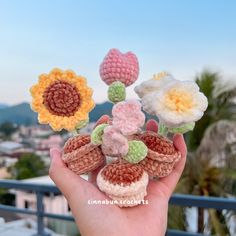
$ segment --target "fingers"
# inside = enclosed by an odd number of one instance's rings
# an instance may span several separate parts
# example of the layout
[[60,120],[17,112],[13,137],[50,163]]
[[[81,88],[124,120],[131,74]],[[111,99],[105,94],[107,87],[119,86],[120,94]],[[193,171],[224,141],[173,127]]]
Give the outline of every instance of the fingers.
[[71,197],[71,195],[75,192],[75,188],[79,193],[82,199],[85,195],[83,188],[84,189],[88,183],[79,176],[74,173],[70,170],[67,167],[64,163],[61,158],[61,150],[57,148],[53,148],[50,150],[51,162],[51,163],[49,171],[49,175],[50,177],[63,194],[65,195],[67,199]]
[[94,128],[96,128],[96,126],[97,126],[104,123],[109,123],[110,121],[110,117],[108,115],[104,115],[100,117],[97,121]]
[[[61,191],[66,197],[70,197],[70,195],[74,193],[76,188],[77,193],[79,190],[80,198],[80,199],[84,197],[85,197],[85,189],[87,189],[88,185],[92,185],[89,183],[78,175],[77,175],[69,169],[67,167],[61,158],[61,150],[56,148],[52,148],[50,151],[51,161],[51,163],[49,171],[49,175],[54,182]],[[104,115],[97,121],[96,125],[102,124],[103,123],[107,123],[110,121],[110,117],[106,115]],[[96,181],[96,171],[92,173],[91,179],[93,182]],[[99,171],[98,169],[97,172]]]
[[177,134],[175,136],[174,134],[173,141],[174,145],[176,148],[177,149],[181,152],[182,157],[187,155],[187,148],[184,140],[183,135]]
[[158,132],[158,123],[153,119],[149,120],[148,120],[146,124],[146,130],[149,131]]
[[178,134],[174,136],[173,141],[173,142],[175,146],[181,153],[181,158],[179,162],[177,162],[173,169],[173,170],[169,176],[159,179],[155,184],[156,191],[157,190],[160,194],[160,192],[164,193],[165,197],[170,198],[179,180],[184,169],[185,164],[186,160],[187,150],[186,145],[183,136]]

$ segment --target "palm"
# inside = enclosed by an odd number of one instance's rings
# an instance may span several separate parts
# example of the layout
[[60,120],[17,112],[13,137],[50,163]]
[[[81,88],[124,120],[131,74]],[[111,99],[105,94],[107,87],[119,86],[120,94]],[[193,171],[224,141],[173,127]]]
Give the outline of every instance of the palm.
[[[88,182],[68,169],[62,161],[60,150],[54,149],[51,152],[52,160],[49,172],[50,176],[66,197],[72,210],[73,215],[80,230],[83,235],[122,235],[164,235],[166,229],[167,221],[168,201],[180,177],[184,167],[186,159],[186,147],[182,136],[176,135],[174,138],[174,144],[181,153],[182,154],[182,158],[175,167],[172,173],[168,176],[157,181],[151,179],[148,186],[146,199],[149,203],[130,208],[119,208],[118,206],[110,204],[88,204],[96,200],[104,200],[109,198],[104,193],[100,192],[96,186],[96,177],[99,170],[93,171]],[[147,122],[147,129],[157,131],[157,124],[153,121]]]
[[219,74],[207,71],[203,71],[200,76],[196,77],[196,82],[203,93],[207,96],[208,100],[208,107],[204,115],[200,120],[196,122],[195,127],[193,131],[186,134],[186,138],[189,150],[194,152],[200,144],[206,130],[210,125],[220,120],[236,120],[236,105],[234,101],[236,94],[236,85],[232,83],[228,83],[224,82],[221,79]]
[[[182,193],[199,195],[222,196],[222,193],[232,194],[235,183],[235,176],[233,168],[236,165],[231,163],[231,168],[227,167],[227,161],[231,160],[229,150],[231,150],[228,139],[225,137],[229,137],[230,133],[235,133],[235,125],[234,121],[236,120],[236,105],[234,101],[236,97],[236,86],[232,81],[228,84],[221,78],[219,74],[207,71],[204,71],[196,78],[196,82],[200,88],[201,91],[207,96],[209,104],[204,116],[200,120],[196,122],[194,130],[186,134],[186,138],[188,146],[190,152],[187,161],[185,170],[181,179],[177,187],[177,192]],[[170,209],[169,227],[186,230],[186,222],[183,217],[179,217],[179,215],[184,215],[184,209],[175,207],[172,211]],[[220,235],[226,235],[228,230],[223,228],[222,219],[226,218],[219,213],[217,214],[210,210],[209,219],[211,224],[212,232],[216,232]],[[203,209],[199,208],[198,211],[198,232],[203,233],[205,225]],[[212,165],[212,161],[217,159],[218,157],[221,162],[224,158],[226,162],[224,168]],[[212,218],[212,212],[214,213]]]
[[[83,215],[91,219],[91,221],[87,221],[82,224],[79,220],[80,217],[78,215],[78,224],[81,230],[82,234],[87,235],[93,235],[93,231],[98,235],[105,235],[103,230],[105,227],[107,235],[115,235],[116,231],[121,231],[116,229],[121,229],[127,235],[152,235],[152,232],[159,232],[158,236],[159,235],[164,235],[166,227],[167,218],[168,200],[169,197],[164,193],[167,190],[157,189],[155,185],[158,183],[153,182],[149,184],[147,192],[148,192],[146,200],[147,200],[149,204],[141,205],[131,208],[120,208],[116,205],[90,205],[83,211]],[[102,200],[109,199],[106,195],[99,191],[96,186],[92,183],[88,182],[84,182],[86,189],[89,194],[86,198],[86,202],[93,200]],[[78,214],[77,212],[73,212],[73,216]],[[80,180],[78,185],[76,189],[80,187]],[[144,224],[144,222],[148,222],[148,224]],[[104,220],[109,218],[109,221]],[[71,206],[72,210],[73,211],[73,206]],[[78,179],[77,175],[75,178]],[[93,222],[93,217],[95,218]],[[82,230],[85,229],[85,232]],[[99,233],[99,229],[101,230]],[[132,228],[132,232],[130,231]]]

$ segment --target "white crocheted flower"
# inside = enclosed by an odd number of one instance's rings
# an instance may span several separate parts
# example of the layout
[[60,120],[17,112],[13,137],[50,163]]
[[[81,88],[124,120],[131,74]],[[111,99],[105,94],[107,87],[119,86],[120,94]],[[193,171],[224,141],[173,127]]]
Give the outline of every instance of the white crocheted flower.
[[137,93],[140,98],[142,98],[146,96],[151,94],[151,93],[159,91],[164,86],[165,86],[171,82],[176,81],[171,75],[165,72],[162,72],[155,75],[154,75],[152,79],[145,81],[139,85],[134,88],[135,92]]
[[147,112],[151,114],[155,114],[159,119],[161,123],[168,127],[178,127],[185,124],[199,120],[202,116],[207,107],[208,103],[207,99],[204,94],[199,91],[199,87],[195,82],[189,81],[177,81],[172,82],[162,87],[161,91],[151,93],[151,94],[142,98],[143,109]]

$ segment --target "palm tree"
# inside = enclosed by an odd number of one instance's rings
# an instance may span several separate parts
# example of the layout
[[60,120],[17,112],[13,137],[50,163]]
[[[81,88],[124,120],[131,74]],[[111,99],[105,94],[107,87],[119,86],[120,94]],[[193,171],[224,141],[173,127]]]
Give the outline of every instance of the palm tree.
[[234,100],[236,96],[236,84],[232,85],[233,81],[229,82],[223,82],[219,74],[215,73],[205,70],[200,75],[195,78],[196,82],[199,86],[201,91],[207,96],[209,105],[204,115],[195,125],[195,129],[191,132],[187,133],[186,136],[187,144],[189,151],[193,151],[197,149],[203,137],[204,133],[208,126],[209,126],[213,123],[223,119],[228,120],[236,120],[236,104]]
[[[235,194],[236,179],[235,162],[232,166],[232,161],[235,158],[229,158],[233,151],[229,148],[234,144],[227,135],[235,135],[235,144],[236,142],[236,122],[232,122],[236,120],[236,105],[234,101],[236,94],[236,85],[231,87],[226,83],[222,84],[220,77],[217,73],[213,73],[205,70],[200,76],[197,76],[196,81],[200,88],[200,89],[208,98],[209,105],[202,119],[196,123],[194,131],[187,134],[186,139],[189,151],[185,170],[176,190],[179,193],[192,194],[204,196],[220,196],[228,194]],[[222,213],[211,209],[208,211],[210,227],[212,232],[219,235],[228,235],[229,231],[225,223],[226,220]],[[200,233],[204,231],[204,209],[198,208],[198,232]],[[170,220],[170,227],[176,227],[187,225],[182,222],[184,218],[177,217],[177,221]],[[170,219],[177,216],[175,214],[182,215],[186,214],[184,209],[179,209],[171,212]]]

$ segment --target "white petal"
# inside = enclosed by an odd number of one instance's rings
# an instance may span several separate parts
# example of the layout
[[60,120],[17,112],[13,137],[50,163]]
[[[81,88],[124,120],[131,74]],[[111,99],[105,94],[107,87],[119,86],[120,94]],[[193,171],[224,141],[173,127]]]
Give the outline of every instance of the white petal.
[[196,108],[202,111],[205,111],[206,110],[208,105],[208,101],[206,97],[202,92],[198,92],[194,97],[194,101]]
[[168,76],[159,80],[150,79],[150,80],[145,81],[139,85],[134,88],[134,90],[138,95],[141,99],[142,98],[150,93],[156,92],[163,88],[163,87],[167,85],[171,82],[176,81],[172,76]]
[[160,112],[159,116],[158,116],[162,123],[166,125],[168,127],[173,127],[171,128],[179,126],[183,124],[183,117],[181,115],[171,111],[166,111],[161,113]]
[[147,112],[148,114],[153,115],[155,114],[155,104],[154,104],[155,102],[154,101],[155,93],[152,93],[152,94],[144,96],[142,99],[142,102],[143,110]]

